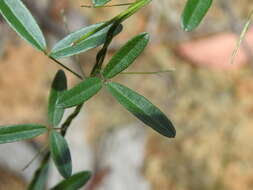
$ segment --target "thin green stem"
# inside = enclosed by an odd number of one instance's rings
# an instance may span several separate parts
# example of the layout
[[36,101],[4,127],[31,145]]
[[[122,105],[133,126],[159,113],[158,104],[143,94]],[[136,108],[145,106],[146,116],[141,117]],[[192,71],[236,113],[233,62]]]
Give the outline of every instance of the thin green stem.
[[84,35],[79,39],[74,42],[73,42],[72,46],[73,46],[88,38],[89,37],[99,31],[113,23],[117,21],[120,21],[120,23],[122,22],[135,13],[150,2],[152,1],[150,0],[138,0],[129,6],[128,9],[125,10],[118,15],[109,20],[99,27]]
[[62,63],[51,56],[48,56],[49,58],[59,65],[73,74],[80,79],[83,80],[83,77],[68,67],[63,64]]
[[121,72],[120,74],[126,75],[130,75],[135,74],[133,75],[138,74],[155,74],[166,73],[176,71],[173,69],[169,70],[165,70],[152,72]]
[[22,169],[22,171],[23,171],[29,167],[33,162],[37,157],[38,159],[38,156],[44,152],[48,146],[48,144],[47,144],[43,146],[36,154]]
[[245,36],[248,30],[253,18],[253,11],[252,9],[248,17],[247,21],[244,26],[239,38],[237,41],[237,43],[235,49],[233,50],[230,62],[232,64],[234,63],[236,56],[242,43],[245,38]]
[[106,8],[111,7],[124,6],[128,6],[133,4],[134,2],[130,3],[122,3],[118,4],[106,5],[101,6],[87,5],[81,5],[81,7],[88,8]]

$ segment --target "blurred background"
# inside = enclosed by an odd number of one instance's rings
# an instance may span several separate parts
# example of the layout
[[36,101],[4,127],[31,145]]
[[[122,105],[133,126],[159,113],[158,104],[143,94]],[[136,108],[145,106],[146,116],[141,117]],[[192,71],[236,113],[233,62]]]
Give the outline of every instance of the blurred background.
[[[142,56],[138,58],[128,71],[155,71],[172,69],[172,72],[153,75],[121,75],[115,79],[144,95],[165,112],[173,122],[177,130],[176,139],[169,139],[161,136],[138,121],[126,111],[104,90],[87,102],[80,114],[75,120],[67,135],[73,159],[74,172],[87,169],[93,171],[93,178],[84,189],[89,190],[236,190],[253,190],[253,67],[252,63],[253,53],[253,29],[250,28],[234,63],[229,62],[239,34],[242,29],[253,6],[252,0],[216,0],[203,22],[196,31],[189,33],[183,31],[180,27],[180,15],[187,0],[155,0],[125,22],[123,32],[115,38],[111,46],[107,59],[128,40],[139,33],[146,31],[151,34],[151,41]],[[47,123],[47,99],[52,79],[59,67],[18,37],[1,17],[0,20],[0,125],[23,123]],[[90,24],[106,20],[122,11],[125,7],[102,8],[92,9],[79,7],[83,4],[91,4],[91,1],[67,0],[43,0],[39,1],[23,0],[38,21],[51,47],[68,33]],[[40,137],[33,141],[0,145],[0,190],[21,190],[25,189],[39,163],[40,157],[35,161],[25,171],[21,170],[36,154],[46,141],[46,137]],[[71,59],[62,59],[63,63],[80,73],[79,62],[86,75],[91,71],[98,48]],[[57,183],[61,178],[52,165],[48,186],[50,187]],[[70,87],[79,82],[75,77],[67,73]],[[71,113],[71,109],[66,111],[65,118]],[[113,0],[112,4],[126,2]]]

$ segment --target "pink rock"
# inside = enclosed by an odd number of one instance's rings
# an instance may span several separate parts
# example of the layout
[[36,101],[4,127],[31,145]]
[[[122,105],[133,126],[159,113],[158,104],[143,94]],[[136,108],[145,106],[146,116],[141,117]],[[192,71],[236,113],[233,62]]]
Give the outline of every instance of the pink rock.
[[[209,37],[202,39],[186,42],[179,45],[176,51],[181,56],[193,64],[197,66],[205,66],[210,68],[219,69],[233,69],[237,68],[248,62],[249,58],[242,44],[236,56],[235,60],[232,65],[231,62],[232,53],[236,46],[237,41],[239,37],[234,34],[230,33],[222,33],[224,34],[219,34]],[[246,33],[245,40],[250,49],[253,53],[253,27]]]

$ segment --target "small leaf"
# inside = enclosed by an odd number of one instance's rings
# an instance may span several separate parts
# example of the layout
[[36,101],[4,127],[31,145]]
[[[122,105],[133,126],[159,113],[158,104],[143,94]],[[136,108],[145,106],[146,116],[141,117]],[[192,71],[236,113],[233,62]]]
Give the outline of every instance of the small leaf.
[[33,178],[30,184],[27,189],[28,190],[45,190],[47,182],[49,171],[49,153],[48,156],[43,160],[41,165],[36,171],[34,174]]
[[54,125],[52,126],[57,126],[60,122],[62,118],[64,113],[64,109],[63,108],[59,108],[56,106],[57,104],[58,99],[63,92],[63,91],[67,89],[67,80],[64,71],[60,70],[59,70],[55,76],[54,80],[53,81],[49,98],[48,113],[48,117],[50,124]]
[[120,84],[114,82],[110,82],[106,84],[107,88],[116,99],[129,111],[139,119],[159,133],[167,137],[175,137],[176,133],[176,131],[173,125],[167,117],[155,106],[148,100],[144,97],[140,95],[128,88]]
[[91,173],[87,171],[83,171],[75,174],[69,178],[65,180],[64,180],[51,189],[52,190],[77,190],[82,187],[87,183],[91,176]]
[[[50,56],[56,59],[74,55],[102,45],[105,41],[106,39],[107,33],[111,25],[108,26],[92,35],[78,44],[73,45],[73,42],[77,41],[79,39],[86,34],[103,25],[103,23],[98,23],[100,24],[94,24],[72,33],[57,43],[53,48],[50,54]],[[117,35],[122,29],[122,25],[120,25],[115,32],[114,35]]]
[[111,1],[112,0],[92,0],[92,2],[95,7],[100,6],[102,6]]
[[59,134],[59,133],[55,131],[51,131],[50,136],[50,149],[52,156],[54,162],[59,172],[64,178],[68,178],[71,176],[72,172],[72,168],[70,151],[67,143],[63,136]]
[[149,36],[147,33],[143,33],[136,36],[129,41],[122,47],[119,50],[112,58],[109,62],[105,68],[103,72],[103,76],[110,79],[119,73],[124,70],[131,65],[134,61],[143,51],[147,45],[149,40]]
[[33,138],[42,134],[48,131],[48,130],[45,126],[34,124],[22,124],[22,125],[4,126],[0,126],[0,144],[7,143],[24,140],[28,139]]
[[191,31],[197,27],[200,23],[206,14],[210,7],[212,3],[212,0],[188,0],[184,9],[181,19],[181,24],[184,30],[189,31]]
[[71,89],[64,92],[63,93],[59,98],[57,105],[58,107],[62,108],[66,108],[75,106],[80,104],[86,101],[96,94],[102,87],[102,80],[96,77],[91,77],[80,83]]
[[0,12],[7,21],[12,28],[23,38],[30,43],[39,50],[41,51],[45,51],[46,49],[46,43],[43,35],[39,27],[33,17],[29,11],[22,2],[23,1],[17,0],[0,0]]

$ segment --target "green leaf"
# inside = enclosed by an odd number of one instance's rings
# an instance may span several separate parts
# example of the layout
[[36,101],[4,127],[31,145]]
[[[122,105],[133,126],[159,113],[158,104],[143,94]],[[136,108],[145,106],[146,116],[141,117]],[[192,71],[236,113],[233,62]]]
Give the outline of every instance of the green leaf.
[[139,119],[147,125],[154,129],[155,130],[159,133],[167,137],[175,137],[176,133],[176,131],[169,119],[155,106],[148,100],[144,97],[135,92],[128,88],[120,84],[114,82],[110,82],[106,84],[107,88],[111,93],[119,102],[121,104],[129,111]]
[[29,11],[22,2],[23,1],[17,0],[0,0],[0,12],[7,21],[12,28],[24,39],[30,43],[39,50],[45,52],[46,48],[46,43],[43,35],[40,29],[35,20]]
[[111,1],[112,0],[92,0],[92,2],[95,7],[100,6],[102,6]]
[[[103,23],[98,23],[100,24],[94,24],[72,33],[67,36],[56,44],[53,48],[50,54],[50,56],[56,59],[74,55],[102,45],[105,41],[106,39],[107,33],[111,25],[108,26],[92,35],[86,39],[79,43],[74,45],[72,44],[86,34],[103,25]],[[117,35],[122,29],[122,25],[120,25],[115,32],[114,35]]]
[[55,77],[52,84],[49,98],[48,113],[48,119],[51,125],[52,124],[53,126],[57,126],[60,122],[62,118],[64,113],[64,109],[56,106],[57,104],[58,99],[63,92],[64,91],[67,89],[67,80],[64,71],[60,70],[59,70],[55,76]]
[[113,77],[119,73],[124,70],[131,65],[134,61],[143,51],[147,45],[149,40],[149,36],[147,33],[143,33],[136,36],[129,41],[122,47],[119,50],[112,58],[107,65],[102,73],[105,78],[109,78],[109,79]]
[[65,180],[62,181],[50,190],[77,190],[83,186],[87,183],[91,176],[91,173],[87,171],[83,171],[75,174],[69,178]]
[[102,80],[96,77],[92,77],[90,78],[89,78],[80,83],[71,89],[64,92],[63,93],[59,98],[57,105],[58,107],[62,108],[66,108],[75,106],[80,104],[86,101],[96,94],[102,87]]
[[24,140],[28,139],[33,138],[42,134],[48,131],[48,130],[45,126],[34,124],[22,124],[22,125],[4,126],[0,126],[0,144],[7,143]]
[[33,178],[27,189],[28,190],[45,190],[47,182],[49,171],[49,159],[50,157],[48,153],[48,156],[43,160],[41,165],[36,171],[34,174]]
[[212,3],[212,0],[188,0],[184,9],[181,19],[181,24],[184,30],[188,31],[192,31],[194,29],[199,25],[201,21],[204,17],[209,9]]
[[54,162],[59,172],[64,178],[68,178],[71,176],[72,172],[72,167],[70,151],[67,143],[63,136],[59,134],[59,133],[55,131],[51,131],[50,136],[50,149],[52,156]]

